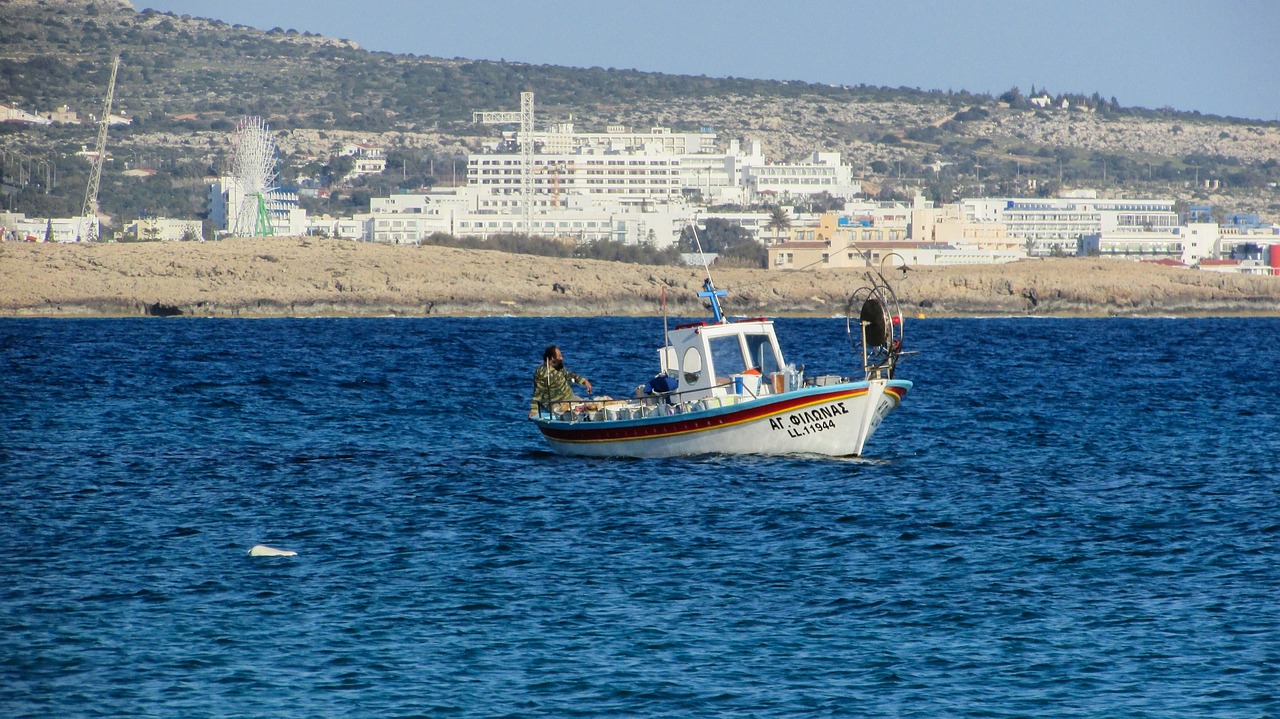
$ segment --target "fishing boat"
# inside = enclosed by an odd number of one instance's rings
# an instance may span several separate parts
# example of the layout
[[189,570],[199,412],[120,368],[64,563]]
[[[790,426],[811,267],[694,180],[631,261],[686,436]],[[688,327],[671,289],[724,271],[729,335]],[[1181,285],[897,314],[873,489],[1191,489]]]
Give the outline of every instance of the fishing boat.
[[568,455],[647,458],[710,454],[807,454],[833,456],[861,456],[868,441],[913,386],[909,380],[895,378],[898,363],[904,357],[902,315],[894,293],[880,272],[867,273],[869,284],[851,295],[846,312],[846,327],[855,353],[860,339],[861,372],[859,376],[820,375],[807,378],[804,367],[788,362],[776,338],[773,321],[763,317],[730,319],[724,316],[720,300],[727,292],[716,289],[709,272],[699,296],[709,300],[712,320],[682,324],[664,332],[666,342],[658,351],[658,373],[624,399],[604,398],[540,404],[531,418],[555,452]]

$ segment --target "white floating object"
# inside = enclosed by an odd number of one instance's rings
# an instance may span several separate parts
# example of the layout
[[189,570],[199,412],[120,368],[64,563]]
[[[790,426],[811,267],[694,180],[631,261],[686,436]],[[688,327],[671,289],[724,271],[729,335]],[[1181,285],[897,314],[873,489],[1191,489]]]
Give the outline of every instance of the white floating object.
[[296,556],[297,551],[279,549],[264,545],[254,545],[248,552],[248,556]]

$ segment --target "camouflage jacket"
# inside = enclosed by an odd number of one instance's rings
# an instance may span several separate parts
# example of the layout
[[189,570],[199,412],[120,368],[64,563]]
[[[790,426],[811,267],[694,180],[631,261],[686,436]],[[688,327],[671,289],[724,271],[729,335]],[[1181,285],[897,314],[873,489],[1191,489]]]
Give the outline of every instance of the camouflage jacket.
[[530,409],[531,413],[536,413],[548,407],[539,408],[539,403],[562,402],[576,399],[569,383],[585,384],[587,380],[583,377],[567,370],[558,370],[548,364],[544,363],[538,367],[534,374],[534,394]]

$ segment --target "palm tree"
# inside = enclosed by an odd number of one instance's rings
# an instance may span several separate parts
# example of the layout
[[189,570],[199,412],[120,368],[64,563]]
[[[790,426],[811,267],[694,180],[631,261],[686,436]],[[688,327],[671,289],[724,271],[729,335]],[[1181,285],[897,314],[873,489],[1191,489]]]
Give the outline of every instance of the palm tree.
[[771,215],[766,227],[773,230],[775,234],[775,244],[778,244],[778,237],[781,231],[790,229],[791,225],[791,219],[787,211],[781,207],[773,207],[771,210]]

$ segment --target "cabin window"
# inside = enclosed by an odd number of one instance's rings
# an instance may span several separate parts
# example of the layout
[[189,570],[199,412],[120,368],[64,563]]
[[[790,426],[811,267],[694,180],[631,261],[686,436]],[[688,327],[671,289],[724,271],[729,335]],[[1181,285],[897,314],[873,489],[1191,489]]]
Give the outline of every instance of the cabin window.
[[697,384],[702,370],[702,358],[697,348],[691,347],[684,354],[681,365],[681,369],[684,382],[689,385]]
[[709,342],[712,360],[712,365],[718,378],[726,378],[731,375],[741,373],[746,369],[741,346],[737,335],[723,337],[711,338]]
[[761,371],[766,378],[770,373],[779,371],[773,347],[767,335],[749,335],[745,337],[749,354],[752,365]]

